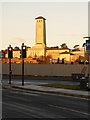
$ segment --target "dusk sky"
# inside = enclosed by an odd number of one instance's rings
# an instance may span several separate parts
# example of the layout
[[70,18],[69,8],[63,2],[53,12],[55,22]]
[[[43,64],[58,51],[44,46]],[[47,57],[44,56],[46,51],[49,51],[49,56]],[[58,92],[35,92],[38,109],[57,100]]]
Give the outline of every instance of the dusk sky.
[[2,10],[2,19],[3,23],[2,28],[3,32],[2,33],[2,48],[0,49],[6,49],[10,43],[13,47],[18,46],[20,47],[23,41],[27,46],[34,46],[35,42],[35,18],[39,16],[42,16],[46,18],[46,40],[47,46],[59,46],[63,43],[66,43],[69,48],[73,48],[74,45],[78,45],[78,43],[81,47],[82,45],[85,41],[83,38],[84,36],[88,36],[88,2],[45,2],[27,2],[13,3],[7,2],[9,3],[3,3]]

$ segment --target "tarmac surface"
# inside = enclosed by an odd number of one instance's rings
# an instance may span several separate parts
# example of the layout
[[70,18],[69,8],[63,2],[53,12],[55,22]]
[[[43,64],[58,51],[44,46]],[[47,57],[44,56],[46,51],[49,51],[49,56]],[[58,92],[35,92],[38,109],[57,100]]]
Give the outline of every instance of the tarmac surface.
[[14,118],[24,120],[22,119],[26,120],[31,119],[31,120],[35,118],[35,120],[40,118],[40,120],[45,118],[48,119],[55,119],[59,120],[64,119],[66,120],[67,118],[71,120],[72,119],[77,118],[81,120],[88,120],[89,116],[90,118],[89,108],[88,106],[89,100],[85,98],[76,97],[63,95],[53,94],[43,92],[31,91],[31,90],[29,91],[24,89],[20,89],[12,88],[9,86],[2,86],[2,120],[14,120]]
[[[39,86],[43,84],[53,83],[53,84],[56,82],[50,81],[43,80],[45,81],[38,80],[37,82],[37,80],[33,80],[28,82],[27,81],[23,84],[25,85],[23,87],[21,83],[19,80],[16,84],[15,81],[15,80],[13,81],[11,85],[6,82],[3,82],[2,84],[3,86],[7,86],[19,89],[29,90],[33,91],[46,92],[56,94],[60,94],[72,96],[81,97],[86,98],[90,98],[90,91],[86,91],[74,90],[59,88],[53,88],[51,87]],[[73,82],[69,81],[71,82],[67,81],[58,81],[58,83],[65,84],[75,85],[79,85],[81,83],[77,82]]]

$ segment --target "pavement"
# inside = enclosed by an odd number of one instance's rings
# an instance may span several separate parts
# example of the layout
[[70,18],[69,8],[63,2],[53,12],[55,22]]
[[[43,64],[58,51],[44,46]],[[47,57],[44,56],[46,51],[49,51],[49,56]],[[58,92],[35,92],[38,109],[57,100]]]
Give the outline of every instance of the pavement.
[[25,83],[23,87],[21,84],[22,83],[14,84],[14,83],[10,85],[8,84],[2,84],[5,86],[14,87],[12,88],[21,89],[28,90],[42,92],[48,93],[59,94],[73,96],[77,97],[81,97],[90,99],[90,91],[86,91],[74,90],[59,88],[54,88],[50,87],[40,86],[41,84],[45,84],[47,83],[43,83],[41,82],[40,84],[40,82],[36,84],[37,83],[30,82],[32,83]]

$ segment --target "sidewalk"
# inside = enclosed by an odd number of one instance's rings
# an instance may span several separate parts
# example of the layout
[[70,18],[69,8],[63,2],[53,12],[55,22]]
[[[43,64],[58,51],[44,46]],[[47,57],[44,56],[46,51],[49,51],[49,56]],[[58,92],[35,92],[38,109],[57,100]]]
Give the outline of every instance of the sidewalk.
[[79,97],[88,98],[90,99],[90,92],[88,91],[72,90],[68,89],[56,88],[49,87],[39,86],[41,85],[37,86],[39,85],[29,84],[30,85],[26,84],[28,85],[25,84],[24,86],[18,85],[10,85],[14,88],[16,88],[28,90],[36,91],[49,93],[58,94],[66,95]]

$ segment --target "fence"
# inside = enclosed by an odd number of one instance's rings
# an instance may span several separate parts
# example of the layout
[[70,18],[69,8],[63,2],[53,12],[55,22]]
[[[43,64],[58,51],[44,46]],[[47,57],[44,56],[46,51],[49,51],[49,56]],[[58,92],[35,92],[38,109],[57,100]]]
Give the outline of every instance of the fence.
[[[72,74],[76,73],[80,74],[79,73],[81,74],[85,67],[85,72],[84,70],[86,77],[88,74],[88,65],[84,64],[25,64],[25,69],[24,71],[25,75],[29,75],[40,76],[72,76]],[[22,73],[22,64],[18,64],[12,63],[12,75],[21,75]],[[4,75],[8,75],[9,73],[9,64],[5,63],[3,63],[2,66],[2,74]]]

